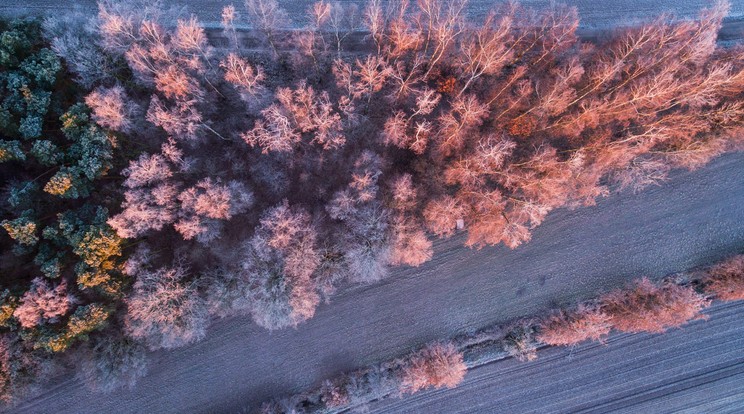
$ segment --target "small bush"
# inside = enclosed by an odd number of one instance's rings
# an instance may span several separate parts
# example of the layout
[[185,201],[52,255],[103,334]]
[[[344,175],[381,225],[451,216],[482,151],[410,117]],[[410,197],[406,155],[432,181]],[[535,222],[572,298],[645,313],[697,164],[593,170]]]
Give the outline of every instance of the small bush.
[[320,392],[322,402],[329,408],[335,408],[344,406],[349,404],[350,398],[347,387],[347,382],[344,377],[337,379],[324,381],[321,387]]
[[504,338],[502,342],[503,349],[511,356],[521,361],[531,361],[537,359],[537,344],[535,340],[532,324],[528,322],[523,322],[518,325],[509,332]]
[[610,321],[617,330],[625,332],[647,332],[658,333],[663,332],[670,328],[681,326],[689,320],[701,318],[700,311],[708,305],[709,301],[688,286],[680,286],[668,283],[661,286],[657,286],[645,277],[635,283],[633,287],[626,290],[618,290],[603,296],[604,309],[610,317]]
[[463,355],[451,344],[436,343],[412,354],[403,362],[402,375],[402,380],[399,388],[401,392],[413,393],[429,387],[442,388],[440,387],[455,388],[463,379],[467,369],[463,361]]
[[744,300],[744,255],[737,255],[719,264],[714,266],[707,271],[704,279],[706,292],[714,294],[719,299],[726,301]]
[[603,311],[599,307],[580,305],[576,311],[569,311],[559,310],[539,324],[540,332],[537,339],[549,345],[573,345],[588,340],[601,340],[601,338],[609,333],[612,328],[610,321],[610,317]]

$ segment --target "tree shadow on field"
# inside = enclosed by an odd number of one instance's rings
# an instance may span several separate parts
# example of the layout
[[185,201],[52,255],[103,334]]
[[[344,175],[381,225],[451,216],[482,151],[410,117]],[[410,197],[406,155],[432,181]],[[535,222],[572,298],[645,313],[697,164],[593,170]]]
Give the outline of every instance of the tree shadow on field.
[[349,352],[338,352],[340,353],[335,353],[322,359],[319,365],[321,368],[320,373],[320,378],[325,379],[330,378],[334,378],[341,374],[355,370],[358,366],[354,362],[354,360]]

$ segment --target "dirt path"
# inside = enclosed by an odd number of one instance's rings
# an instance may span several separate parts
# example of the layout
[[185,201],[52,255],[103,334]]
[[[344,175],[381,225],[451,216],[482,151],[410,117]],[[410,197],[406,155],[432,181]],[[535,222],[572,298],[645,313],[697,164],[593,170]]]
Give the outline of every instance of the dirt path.
[[744,244],[744,152],[723,156],[697,172],[678,172],[664,185],[636,194],[620,194],[602,200],[597,206],[573,211],[556,211],[535,231],[532,242],[513,251],[502,246],[475,251],[460,247],[461,239],[437,243],[434,260],[418,269],[401,269],[384,282],[372,286],[348,288],[335,296],[330,304],[321,306],[313,319],[297,328],[270,333],[255,326],[248,318],[222,320],[212,327],[204,341],[185,348],[153,354],[150,373],[133,391],[120,391],[107,396],[90,393],[75,380],[59,379],[40,396],[10,411],[15,413],[214,412],[234,412],[277,395],[289,394],[319,383],[324,378],[396,356],[426,342],[490,324],[540,312],[558,303],[572,303],[618,286],[630,278],[645,275],[656,277],[717,261],[739,250]]
[[[601,28],[622,24],[629,24],[665,13],[671,12],[681,17],[695,17],[699,10],[712,4],[712,0],[615,0],[611,1],[591,0],[562,0],[560,3],[577,6],[581,20],[581,26],[587,28]],[[58,2],[50,0],[3,0],[0,5],[0,13],[35,12],[47,12],[69,8],[71,3],[82,9],[96,10],[96,0],[75,0],[74,2]],[[242,0],[162,0],[166,6],[182,7],[186,5],[185,11],[197,14],[201,21],[207,23],[215,23],[220,21],[222,7],[228,4],[234,4],[239,11],[243,13]],[[290,17],[296,22],[302,23],[307,8],[313,1],[297,1],[279,0],[280,6],[286,9]],[[502,2],[506,0],[470,0],[468,6],[469,15],[473,18],[483,18],[496,2]],[[744,0],[732,0],[730,18],[741,20],[744,16]],[[552,0],[521,0],[523,5],[537,9],[545,8]],[[361,10],[366,0],[341,0],[345,4],[358,4]]]
[[446,413],[451,414],[480,412],[485,413],[598,413],[621,412],[646,413],[744,413],[744,311],[744,302],[715,305],[706,312],[711,318],[707,321],[698,321],[662,335],[637,335],[619,334],[611,336],[605,344],[584,344],[573,349],[555,348],[541,351],[537,361],[521,363],[512,359],[489,364],[469,371],[463,383],[456,389],[424,392],[404,399],[394,399],[372,404],[370,413]]

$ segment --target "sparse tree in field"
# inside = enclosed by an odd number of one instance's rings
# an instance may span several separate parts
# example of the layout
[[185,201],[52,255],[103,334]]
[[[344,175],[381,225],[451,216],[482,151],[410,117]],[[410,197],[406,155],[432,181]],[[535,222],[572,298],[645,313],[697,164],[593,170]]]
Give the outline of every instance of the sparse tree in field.
[[467,370],[463,360],[463,355],[450,343],[437,343],[428,346],[406,357],[402,362],[402,368],[400,389],[401,393],[413,393],[430,387],[439,388],[454,388],[462,381]]
[[700,311],[709,305],[709,301],[688,286],[682,286],[666,283],[659,287],[645,278],[635,283],[630,289],[617,291],[604,295],[601,299],[603,308],[608,316],[614,328],[624,332],[647,332],[656,333],[663,332],[670,328],[678,327],[691,320],[702,318]]
[[290,21],[285,10],[281,8],[276,0],[245,0],[245,5],[248,19],[253,28],[258,32],[271,49],[275,58],[279,56],[280,36],[280,31],[289,27]]
[[719,299],[726,301],[744,300],[744,255],[736,255],[714,266],[707,270],[704,279],[706,292],[713,294]]
[[238,20],[239,16],[238,12],[236,10],[234,5],[231,4],[223,7],[221,15],[221,24],[224,32],[226,36],[230,38],[233,47],[239,50],[240,46],[237,36],[237,33],[235,25],[235,21]]

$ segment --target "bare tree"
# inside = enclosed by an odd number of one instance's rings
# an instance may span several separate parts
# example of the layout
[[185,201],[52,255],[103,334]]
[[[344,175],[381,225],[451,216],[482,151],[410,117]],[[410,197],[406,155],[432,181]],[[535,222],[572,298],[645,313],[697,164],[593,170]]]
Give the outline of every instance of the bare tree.
[[100,339],[91,348],[81,352],[81,366],[80,375],[87,386],[96,391],[110,392],[119,388],[133,388],[137,380],[146,374],[147,368],[146,350],[142,345],[130,339],[117,336],[115,333]]
[[196,290],[194,283],[189,281],[185,266],[176,262],[172,267],[165,267],[154,270],[142,269],[136,275],[137,279],[133,287],[132,294],[126,299],[127,309],[125,324],[127,334],[134,339],[141,340],[152,350],[163,348],[168,349],[182,346],[203,338],[208,320],[208,314]]
[[53,287],[44,278],[38,277],[32,281],[32,287],[22,296],[20,305],[14,310],[13,315],[20,323],[23,328],[32,328],[38,325],[43,321],[54,322],[58,321],[60,317],[65,316],[71,309],[76,300],[68,291],[67,284],[65,280]]
[[235,25],[235,21],[238,20],[239,16],[238,12],[236,10],[234,5],[231,4],[223,7],[221,15],[221,24],[224,32],[230,39],[234,48],[238,49],[240,48],[240,44],[237,37],[237,33]]
[[309,215],[300,209],[290,208],[286,201],[264,213],[260,226],[246,247],[241,267],[242,271],[247,276],[251,294],[253,319],[261,326],[270,329],[277,329],[289,326],[293,326],[313,316],[319,300],[312,277],[319,264],[319,254],[316,248],[316,230],[310,221]]
[[231,52],[219,65],[225,70],[224,76],[225,80],[236,87],[244,100],[255,99],[258,95],[262,93],[264,89],[262,83],[265,78],[263,70],[259,65],[254,67],[246,60]]
[[99,45],[100,39],[99,34],[96,29],[95,19],[91,19],[89,14],[78,10],[71,12],[48,16],[44,19],[43,26],[46,37],[51,40],[51,45],[54,52],[65,60],[67,67],[76,75],[75,80],[87,89],[98,83],[110,80],[118,68],[116,64],[106,55]]
[[249,21],[254,28],[259,32],[270,47],[273,53],[274,57],[278,57],[278,50],[280,38],[280,31],[289,27],[290,21],[285,10],[281,8],[276,0],[245,0],[245,6]]
[[338,191],[326,208],[330,217],[343,223],[343,256],[348,267],[350,280],[357,282],[370,283],[378,281],[387,276],[390,257],[390,245],[389,234],[390,212],[382,206],[377,197],[379,189],[378,180],[380,173],[380,158],[371,152],[365,152],[356,160],[351,182],[346,189]]
[[139,108],[126,94],[123,87],[117,85],[111,88],[105,88],[99,87],[88,95],[85,99],[86,104],[93,110],[93,120],[98,124],[109,129],[125,133],[129,132],[133,126],[134,119],[139,113]]
[[318,143],[326,149],[334,149],[344,145],[345,139],[340,115],[335,112],[327,91],[317,94],[314,89],[303,82],[296,89],[278,88],[276,95],[278,102],[261,112],[263,119],[257,121],[253,129],[240,135],[249,145],[261,147],[264,153],[271,151],[287,152],[292,150],[295,145],[301,142],[302,134],[310,134],[311,138],[308,143]]
[[20,339],[5,332],[0,338],[0,401],[7,404],[18,401],[36,388],[37,382],[51,371],[52,365],[49,360],[26,349]]

